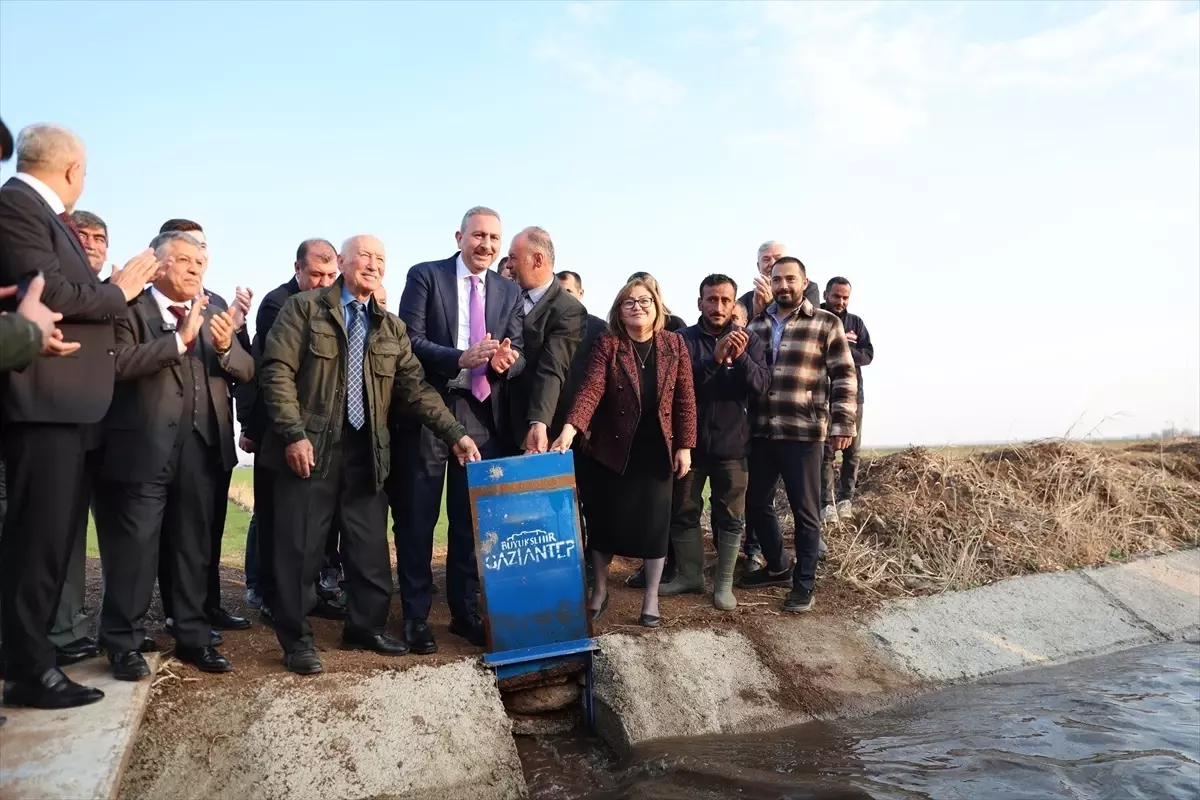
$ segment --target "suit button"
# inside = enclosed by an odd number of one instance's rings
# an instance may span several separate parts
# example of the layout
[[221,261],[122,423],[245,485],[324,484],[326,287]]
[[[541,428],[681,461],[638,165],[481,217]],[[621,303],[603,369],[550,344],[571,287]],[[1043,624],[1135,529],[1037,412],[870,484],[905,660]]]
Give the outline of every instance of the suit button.
[[182,391],[180,390],[181,391],[177,391],[177,397],[182,397]]
[[107,352],[108,355],[113,356],[115,355],[115,350],[111,349],[110,348]]
[[177,427],[177,423],[173,422],[168,423],[168,428],[175,428]]

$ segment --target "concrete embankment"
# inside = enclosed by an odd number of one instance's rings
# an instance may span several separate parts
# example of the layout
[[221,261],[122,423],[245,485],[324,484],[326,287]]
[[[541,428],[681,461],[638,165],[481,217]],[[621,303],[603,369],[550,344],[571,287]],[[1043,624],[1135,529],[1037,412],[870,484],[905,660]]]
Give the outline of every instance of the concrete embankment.
[[[687,623],[663,631],[604,634],[596,666],[599,732],[618,752],[656,738],[775,729],[812,718],[864,712],[938,684],[1200,634],[1200,550],[1190,550],[1102,568],[1015,578],[978,589],[888,602],[857,622],[833,615],[712,615],[706,624]],[[470,657],[435,666],[405,660],[403,667],[364,672],[329,672],[312,680],[279,673],[233,687],[217,678],[179,684],[152,700],[147,683],[112,686],[106,701],[79,712],[15,712],[0,733],[0,797],[10,798],[215,798],[436,798],[478,800],[521,797],[526,788],[510,722],[492,674]],[[133,747],[140,722],[144,733]]]
[[1200,632],[1200,550],[1189,550],[1096,569],[1017,577],[978,589],[887,602],[862,626],[836,626],[803,617],[774,617],[743,632],[685,630],[638,636],[605,636],[597,686],[602,734],[618,751],[655,738],[773,729],[817,717],[866,710],[904,693],[924,691],[942,683],[971,680],[994,673],[1191,636]]

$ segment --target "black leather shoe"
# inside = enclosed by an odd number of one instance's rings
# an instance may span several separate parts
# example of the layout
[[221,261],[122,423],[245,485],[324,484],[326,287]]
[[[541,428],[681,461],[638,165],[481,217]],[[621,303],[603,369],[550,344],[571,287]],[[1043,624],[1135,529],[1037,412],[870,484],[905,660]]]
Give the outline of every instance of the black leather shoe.
[[486,634],[482,618],[477,614],[473,614],[466,617],[457,617],[452,619],[449,629],[452,634],[463,637],[472,644],[478,647],[486,647]]
[[642,613],[639,618],[639,625],[649,628],[657,628],[661,626],[661,617]]
[[[214,647],[221,646],[224,642],[223,637],[219,631],[215,630],[210,630],[210,639],[209,646]],[[174,638],[178,638],[173,620],[168,619],[165,625],[165,629],[168,634]]]
[[10,681],[5,685],[3,696],[4,703],[9,706],[20,706],[44,709],[62,709],[82,706],[96,702],[104,698],[104,693],[98,689],[77,684],[56,667],[46,670],[37,680]]
[[307,616],[337,621],[344,621],[347,617],[347,611],[344,607],[332,602],[324,600],[319,600],[316,606]]
[[213,647],[209,646],[201,647],[189,647],[178,644],[175,649],[175,657],[185,663],[191,664],[203,672],[212,673],[220,673],[232,671],[234,665]]
[[426,655],[436,653],[439,647],[425,619],[414,619],[405,622],[404,630],[406,639],[411,653],[419,655]]
[[248,619],[236,616],[221,608],[208,610],[205,615],[214,630],[243,630],[251,627],[251,623]]
[[324,669],[321,662],[314,651],[310,649],[284,655],[283,664],[290,671],[299,675],[312,675],[321,673]]
[[159,646],[156,640],[149,636],[145,636],[138,649],[139,653],[146,654],[154,653],[159,651]]
[[410,651],[407,642],[382,634],[366,634],[347,630],[343,632],[342,649],[347,650],[366,650],[385,655],[405,655]]
[[151,671],[142,654],[137,651],[126,651],[124,652],[110,653],[108,657],[112,670],[114,678],[125,681],[137,681],[150,675]]
[[60,667],[71,665],[100,655],[101,650],[96,640],[89,637],[85,637],[74,641],[60,648],[56,648],[56,665]]

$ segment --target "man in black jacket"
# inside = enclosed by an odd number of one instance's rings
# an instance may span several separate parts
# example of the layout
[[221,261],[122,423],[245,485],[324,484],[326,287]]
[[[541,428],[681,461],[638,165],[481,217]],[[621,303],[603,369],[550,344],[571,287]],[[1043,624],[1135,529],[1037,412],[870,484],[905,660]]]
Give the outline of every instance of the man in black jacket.
[[747,478],[746,461],[750,430],[745,410],[750,396],[765,394],[771,381],[762,343],[753,332],[733,325],[731,319],[736,299],[736,283],[726,275],[712,274],[701,282],[698,306],[702,316],[697,324],[680,331],[692,357],[698,418],[697,439],[689,490],[673,519],[671,533],[678,565],[677,579],[660,586],[659,595],[703,592],[703,542],[699,527],[705,482],[711,481],[712,530],[719,551],[713,604],[721,611],[737,608],[732,592],[734,571],[743,533]]
[[835,483],[835,452],[827,438],[824,453],[822,490],[823,522],[831,522],[852,516],[852,507],[857,479],[862,428],[864,395],[861,368],[873,362],[874,350],[870,335],[862,319],[847,311],[852,287],[846,278],[838,276],[829,280],[825,292],[825,303],[820,307],[834,314],[841,320],[849,343],[857,374],[858,396],[856,434],[848,447],[843,449],[839,480]]
[[[326,240],[317,238],[303,241],[297,251],[293,277],[267,294],[260,303],[256,318],[255,334],[251,350],[257,365],[261,364],[266,339],[286,301],[297,293],[332,286],[338,276],[337,254],[332,244]],[[271,621],[275,586],[272,557],[274,537],[274,472],[256,458],[253,469],[255,515],[247,538],[245,562],[248,595],[257,595],[264,619]],[[263,441],[269,423],[266,407],[259,397],[257,376],[238,395],[239,417],[244,421],[240,446],[245,452],[255,453]]]
[[521,286],[524,317],[523,339],[526,364],[524,371],[510,382],[510,411],[512,430],[518,452],[543,454],[560,431],[552,427],[557,418],[565,416],[566,386],[572,361],[585,329],[586,310],[576,299],[562,289],[555,279],[553,242],[542,228],[531,227],[524,230],[512,239],[508,264],[514,280]]
[[[81,344],[72,358],[38,359],[21,372],[7,374],[0,412],[9,505],[0,539],[0,622],[7,659],[4,703],[42,708],[68,708],[102,699],[103,692],[74,683],[55,666],[55,646],[46,638],[61,592],[75,536],[82,526],[102,437],[101,423],[113,398],[114,317],[125,314],[126,304],[136,298],[158,267],[149,250],[132,259],[106,284],[101,284],[69,222],[68,212],[82,194],[87,160],[84,145],[71,131],[52,125],[35,125],[22,130],[17,143],[17,172],[0,190],[0,286],[25,285],[39,273],[44,277],[43,304],[63,315],[60,325],[64,340]],[[0,311],[13,311],[16,299],[0,304]]]
[[198,242],[186,232],[166,232],[151,242],[164,268],[161,275],[116,323],[115,363],[117,385],[108,419],[97,526],[106,583],[100,631],[116,679],[138,681],[151,673],[140,652],[145,636],[143,620],[151,601],[160,550],[165,552],[170,579],[160,590],[170,594],[176,657],[207,672],[227,672],[233,667],[212,645],[210,611],[205,608],[216,486],[237,462],[229,390],[232,381],[248,381],[253,373],[253,360],[237,341],[235,317],[227,311],[216,309],[200,291],[206,263]]

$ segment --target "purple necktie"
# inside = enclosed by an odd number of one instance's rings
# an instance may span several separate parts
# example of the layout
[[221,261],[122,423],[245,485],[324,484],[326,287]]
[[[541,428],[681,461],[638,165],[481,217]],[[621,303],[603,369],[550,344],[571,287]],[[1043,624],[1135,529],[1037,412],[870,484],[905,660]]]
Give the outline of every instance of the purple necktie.
[[[473,275],[469,278],[471,282],[471,294],[469,304],[469,344],[473,345],[484,339],[487,333],[486,327],[484,303],[480,290],[480,278]],[[487,376],[488,365],[486,363],[472,370],[471,387],[472,394],[481,402],[486,400],[490,395],[490,387]]]

